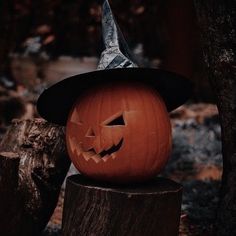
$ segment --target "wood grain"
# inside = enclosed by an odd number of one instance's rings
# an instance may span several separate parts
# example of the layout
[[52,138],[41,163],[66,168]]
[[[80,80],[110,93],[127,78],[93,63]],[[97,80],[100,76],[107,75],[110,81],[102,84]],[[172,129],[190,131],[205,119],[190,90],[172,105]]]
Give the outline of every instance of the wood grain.
[[108,184],[104,184],[93,182],[80,175],[75,175],[67,178],[67,181],[63,217],[62,236],[89,236],[93,235],[100,236],[112,236],[116,235],[123,236],[141,236],[146,235],[150,236],[154,235],[167,236],[171,236],[178,235],[178,231],[180,216],[182,190],[182,186],[168,179],[158,178],[148,183],[126,186],[116,186]]
[[15,120],[2,140],[0,147],[0,235],[7,236],[17,236],[22,235],[26,236],[39,235],[48,222],[56,206],[60,190],[61,185],[69,168],[70,162],[67,156],[65,147],[64,132],[63,128],[40,119],[32,120]]

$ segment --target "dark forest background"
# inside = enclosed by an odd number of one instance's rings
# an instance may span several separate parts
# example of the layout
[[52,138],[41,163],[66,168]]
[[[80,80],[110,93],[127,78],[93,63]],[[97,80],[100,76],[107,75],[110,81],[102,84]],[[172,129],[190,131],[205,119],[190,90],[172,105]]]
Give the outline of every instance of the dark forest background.
[[[67,55],[73,57],[99,57],[103,47],[101,35],[101,1],[95,0],[84,1],[82,0],[45,0],[41,1],[37,0],[23,0],[19,1],[1,1],[0,11],[0,16],[2,24],[0,24],[0,61],[2,61],[0,73],[11,75],[11,70],[9,73],[9,53],[26,54],[31,50],[31,55],[37,58],[36,62],[41,63],[39,55],[46,54],[50,60],[55,60],[62,55]],[[112,8],[121,29],[130,46],[136,54],[142,66],[161,67],[181,74],[192,79],[196,83],[194,99],[198,101],[214,101],[208,83],[204,70],[198,30],[192,1],[183,0],[177,4],[173,1],[169,0],[165,1],[161,0],[129,0],[127,1],[113,0],[111,1]]]

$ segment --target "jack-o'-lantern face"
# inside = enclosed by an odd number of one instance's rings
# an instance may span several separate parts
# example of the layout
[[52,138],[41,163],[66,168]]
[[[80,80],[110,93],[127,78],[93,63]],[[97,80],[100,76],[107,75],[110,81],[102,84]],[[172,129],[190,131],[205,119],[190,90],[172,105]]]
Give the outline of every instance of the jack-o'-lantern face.
[[141,84],[135,83],[126,83],[108,84],[102,87],[93,88],[89,90],[77,100],[72,109],[68,118],[66,132],[67,147],[71,159],[76,168],[82,173],[92,178],[112,182],[119,182],[142,181],[156,175],[163,167],[167,161],[171,147],[171,129],[170,122],[166,108],[160,96],[152,89]]

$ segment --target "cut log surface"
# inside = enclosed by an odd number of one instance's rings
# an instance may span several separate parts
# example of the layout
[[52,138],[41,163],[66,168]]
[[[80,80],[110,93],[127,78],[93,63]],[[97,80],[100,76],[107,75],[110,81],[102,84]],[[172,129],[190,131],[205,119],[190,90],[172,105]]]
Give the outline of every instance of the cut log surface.
[[162,178],[157,178],[147,183],[128,186],[113,186],[110,184],[103,184],[94,182],[80,175],[72,175],[67,180],[63,215],[62,232],[62,236],[119,236],[142,236],[146,235],[151,236],[174,236],[178,235],[179,222],[180,218],[182,191],[182,186],[170,180]]
[[0,235],[5,236],[26,236],[39,235],[48,222],[56,206],[61,186],[71,163],[70,162],[66,152],[65,145],[64,131],[62,127],[49,123],[41,119],[35,119],[33,120],[15,120],[2,140],[0,147]]

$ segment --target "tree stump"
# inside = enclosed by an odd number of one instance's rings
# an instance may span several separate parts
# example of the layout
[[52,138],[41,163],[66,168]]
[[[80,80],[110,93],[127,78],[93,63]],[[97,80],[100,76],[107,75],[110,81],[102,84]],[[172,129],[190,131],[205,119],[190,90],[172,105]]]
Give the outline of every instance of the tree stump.
[[56,206],[61,186],[71,163],[70,162],[66,152],[65,145],[64,131],[62,127],[57,126],[40,119],[32,120],[15,120],[2,140],[0,147],[0,235],[5,236],[26,236],[39,235],[48,222]]
[[146,183],[127,186],[116,186],[109,184],[94,182],[80,175],[74,175],[67,178],[64,206],[62,228],[62,236],[112,236],[142,236],[146,235],[151,236],[178,236],[178,231],[180,218],[182,191],[182,186],[170,180],[162,178],[158,178]]

